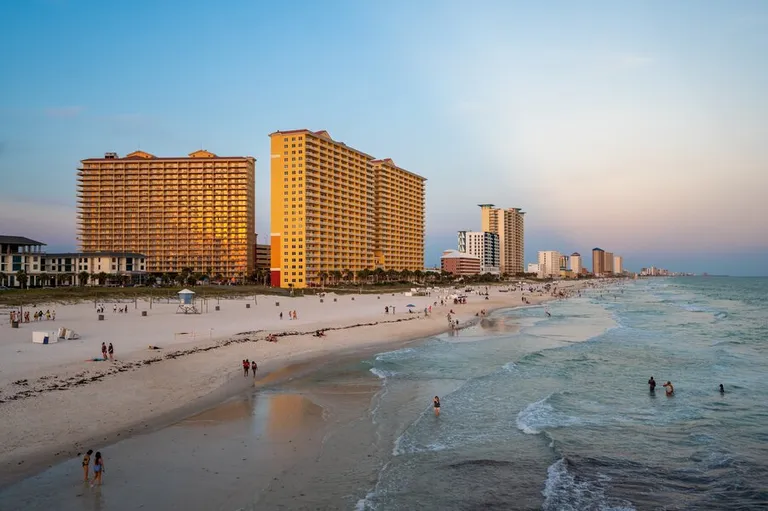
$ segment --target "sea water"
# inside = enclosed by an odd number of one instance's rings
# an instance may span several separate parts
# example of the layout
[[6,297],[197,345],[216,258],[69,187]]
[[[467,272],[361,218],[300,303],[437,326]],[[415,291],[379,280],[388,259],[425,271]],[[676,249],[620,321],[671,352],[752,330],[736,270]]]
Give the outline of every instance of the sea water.
[[[387,445],[375,486],[360,489],[356,509],[542,509],[547,510],[714,509],[753,509],[768,506],[768,279],[726,278],[667,278],[637,281],[607,289],[592,290],[576,298],[547,305],[550,317],[539,307],[499,311],[490,320],[502,328],[478,329],[458,337],[439,337],[405,349],[380,354],[366,361],[370,373],[382,379],[382,390],[372,399],[370,420],[380,428],[379,441]],[[441,396],[441,417],[435,417],[431,407],[432,394]],[[675,395],[667,398],[662,383],[673,382]],[[655,393],[649,392],[647,381],[652,375],[659,384]],[[518,331],[504,332],[504,324]]]

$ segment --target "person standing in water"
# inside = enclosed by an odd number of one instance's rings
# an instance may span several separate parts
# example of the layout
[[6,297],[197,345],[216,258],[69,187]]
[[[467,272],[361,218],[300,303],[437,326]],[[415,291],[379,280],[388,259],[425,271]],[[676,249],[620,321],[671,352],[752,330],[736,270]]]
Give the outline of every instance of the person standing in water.
[[725,393],[723,384],[720,384],[719,386],[719,390],[721,394],[724,394]]
[[666,388],[666,395],[668,396],[672,396],[674,393],[674,388],[671,382],[669,381],[668,381],[662,386]]
[[437,418],[440,414],[440,400],[438,396],[435,396],[433,400],[433,406],[435,415]]
[[91,488],[96,484],[97,480],[100,487],[102,483],[102,476],[104,469],[104,461],[100,452],[96,452],[95,456],[94,465],[94,478],[91,484]]
[[93,450],[89,449],[83,458],[82,463],[83,470],[84,474],[84,482],[89,482],[90,461]]
[[653,377],[654,376],[651,376],[648,382],[650,392],[652,393],[655,392],[656,383]]

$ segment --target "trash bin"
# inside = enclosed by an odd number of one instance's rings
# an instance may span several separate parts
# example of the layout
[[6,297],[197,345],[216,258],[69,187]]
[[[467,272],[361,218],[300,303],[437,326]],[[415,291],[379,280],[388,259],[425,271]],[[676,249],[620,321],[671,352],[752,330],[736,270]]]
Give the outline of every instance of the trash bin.
[[320,303],[323,303],[324,301],[325,300],[321,298],[320,301]]
[[333,301],[336,302],[337,302],[337,298],[334,298]]
[[104,315],[103,314],[99,314],[98,316],[98,320],[101,321],[105,320],[104,319]]
[[280,302],[275,302],[275,305],[278,306],[280,305]]
[[355,299],[355,297],[352,297],[351,300],[354,301]]
[[143,311],[141,312],[141,316],[142,316],[146,317],[147,315],[147,311]]
[[246,305],[246,308],[250,308],[251,306],[250,302],[249,304],[248,302]]
[[220,306],[218,305],[215,306],[215,311],[220,311]]
[[13,328],[17,328],[19,327],[19,323],[18,321],[15,321],[11,322],[11,327]]

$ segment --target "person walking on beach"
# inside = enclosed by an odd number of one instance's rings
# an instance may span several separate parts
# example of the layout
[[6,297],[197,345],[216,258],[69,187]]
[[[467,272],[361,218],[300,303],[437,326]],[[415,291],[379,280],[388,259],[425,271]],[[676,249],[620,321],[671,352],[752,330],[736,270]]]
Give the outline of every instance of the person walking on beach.
[[671,382],[669,381],[668,381],[662,386],[666,388],[666,395],[668,396],[672,396],[674,393],[674,388]]
[[654,376],[651,376],[648,382],[649,387],[649,391],[652,393],[655,392],[656,383],[653,377]]
[[440,400],[438,396],[434,396],[433,403],[434,413],[437,418],[440,414]]
[[254,359],[252,362],[251,360],[251,369],[253,378],[255,379],[256,375],[256,372],[258,368],[257,364]]
[[279,315],[280,320],[284,319],[283,318],[283,312],[280,312]]
[[102,483],[102,475],[104,471],[104,461],[102,456],[100,452],[96,452],[94,461],[94,465],[93,469],[94,473],[94,478],[91,484],[91,488],[96,484],[97,480],[100,487]]
[[102,342],[101,350],[102,354],[104,360],[107,360],[108,356],[107,355],[107,347],[105,343],[106,342]]
[[113,344],[111,343],[109,343],[108,350],[108,355],[110,360],[113,361],[114,361],[114,351]]
[[84,482],[88,482],[89,480],[90,465],[90,461],[93,450],[89,449],[82,459],[82,464],[84,475]]
[[247,377],[250,367],[250,363],[248,359],[244,359],[243,362],[244,377]]

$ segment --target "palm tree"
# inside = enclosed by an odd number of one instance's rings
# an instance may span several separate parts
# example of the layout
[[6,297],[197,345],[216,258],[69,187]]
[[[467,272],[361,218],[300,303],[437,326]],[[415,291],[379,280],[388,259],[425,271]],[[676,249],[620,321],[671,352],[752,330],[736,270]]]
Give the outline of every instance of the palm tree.
[[320,280],[322,285],[325,286],[326,281],[328,277],[328,273],[326,272],[321,272],[319,275]]
[[333,277],[334,281],[334,285],[338,285],[339,281],[340,281],[342,276],[342,272],[338,270],[333,270],[331,273]]
[[424,272],[421,270],[415,270],[413,273],[415,278],[416,278],[417,283],[422,283],[422,280],[424,276]]
[[370,276],[370,270],[366,269],[361,269],[356,272],[356,275],[358,279],[362,282],[366,282],[367,281],[369,276]]
[[51,276],[47,273],[44,272],[38,275],[38,281],[42,286],[46,286],[48,285],[51,278]]
[[381,267],[377,268],[373,271],[374,277],[376,282],[379,282],[382,277],[384,276],[385,272]]
[[28,274],[23,270],[18,270],[16,273],[16,278],[19,283],[19,284],[22,289],[25,288],[29,278]]
[[106,280],[108,276],[104,271],[100,272],[96,275],[96,279],[99,286],[104,286]]
[[344,280],[348,283],[354,279],[354,273],[349,269],[344,269],[343,272],[343,276]]
[[404,269],[400,271],[400,276],[402,280],[409,281],[412,274],[412,272],[408,269]]
[[6,275],[4,272],[0,272],[0,286],[6,286]]
[[398,277],[398,271],[393,269],[390,269],[386,271],[387,280],[390,281],[390,282]]

